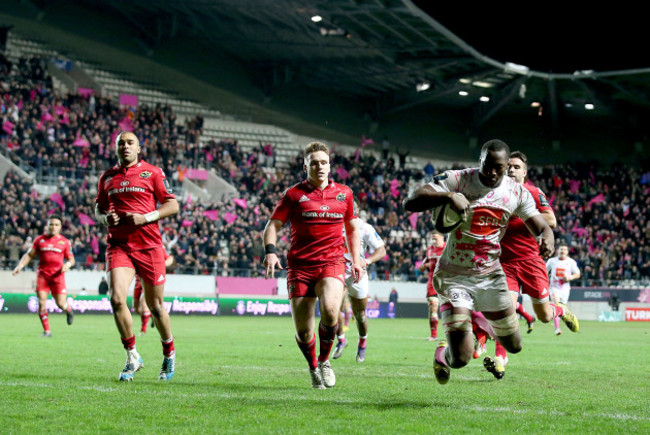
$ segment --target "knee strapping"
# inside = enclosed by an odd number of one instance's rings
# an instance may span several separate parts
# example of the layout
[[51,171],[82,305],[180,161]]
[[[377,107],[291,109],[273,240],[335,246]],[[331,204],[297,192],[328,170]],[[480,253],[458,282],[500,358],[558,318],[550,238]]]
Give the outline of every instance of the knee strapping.
[[472,327],[471,316],[469,313],[465,314],[451,314],[446,311],[443,315],[443,322],[446,332],[460,331],[472,333]]
[[501,319],[495,320],[488,320],[496,336],[507,336],[511,335],[515,333],[519,330],[519,325],[516,313],[512,313],[512,314]]

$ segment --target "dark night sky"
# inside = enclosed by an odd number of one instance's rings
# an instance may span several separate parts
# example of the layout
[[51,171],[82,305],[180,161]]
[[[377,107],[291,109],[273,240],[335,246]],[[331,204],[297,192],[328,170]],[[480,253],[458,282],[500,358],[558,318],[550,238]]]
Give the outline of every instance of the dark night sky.
[[[429,0],[414,0],[415,4],[449,30],[481,53],[500,62],[514,62],[542,72],[569,73],[578,70],[606,71],[650,67],[649,43],[650,38],[645,32],[647,28],[647,18],[643,12],[633,7],[625,8],[625,12],[616,12],[611,4],[601,9],[591,8],[580,11],[559,10],[548,7],[535,11],[535,3],[521,3],[520,9],[512,9],[505,14],[502,7],[491,8],[485,2],[476,7],[465,4],[461,7],[439,7],[440,3]],[[540,7],[546,4],[539,2]]]

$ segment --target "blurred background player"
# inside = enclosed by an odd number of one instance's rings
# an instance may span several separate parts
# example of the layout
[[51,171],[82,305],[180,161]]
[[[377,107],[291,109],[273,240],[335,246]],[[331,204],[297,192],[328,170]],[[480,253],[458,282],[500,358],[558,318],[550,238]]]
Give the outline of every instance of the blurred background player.
[[[308,363],[313,387],[319,389],[330,388],[335,385],[336,379],[329,360],[329,355],[337,332],[340,307],[344,298],[345,269],[343,227],[345,227],[352,264],[351,268],[355,283],[359,281],[364,273],[360,263],[360,236],[354,211],[352,190],[346,186],[329,181],[330,167],[329,149],[324,143],[312,142],[305,147],[303,169],[307,174],[306,180],[293,186],[286,191],[275,208],[265,228],[263,236],[266,254],[263,263],[266,269],[266,277],[274,277],[275,267],[282,269],[276,251],[277,234],[286,222],[291,222],[291,241],[287,259],[287,283],[296,335],[296,342]],[[318,331],[321,353],[316,357],[315,315],[317,297],[321,316]]]
[[426,296],[428,305],[428,309],[430,329],[430,334],[429,341],[437,340],[438,316],[438,311],[439,305],[437,293],[433,285],[433,276],[437,262],[441,255],[446,245],[444,235],[434,230],[431,235],[431,245],[427,248],[426,257],[419,269],[422,272],[428,269],[427,292]]
[[[522,293],[530,296],[536,316],[544,323],[548,323],[552,319],[563,318],[571,328],[578,329],[578,319],[564,306],[549,303],[549,282],[544,260],[541,256],[538,242],[528,229],[525,223],[518,216],[512,216],[508,222],[508,226],[501,242],[502,251],[500,259],[517,312],[524,317],[528,325],[528,333],[532,332],[534,325],[534,318],[524,310],[523,306],[519,299]],[[531,194],[537,209],[551,229],[555,228],[557,224],[555,215],[543,192],[526,180],[528,165],[528,160],[525,154],[519,151],[515,151],[510,154],[508,165],[508,176],[521,185]],[[508,359],[506,350],[497,341],[495,347],[495,359],[492,365],[494,369],[493,374],[499,379],[503,377]]]
[[[141,326],[140,335],[144,335],[146,333],[149,321],[151,319],[152,315],[146,302],[146,298],[143,297],[143,286],[138,276],[136,274],[135,281],[133,303],[133,308],[136,313],[140,315],[141,321]],[[173,269],[175,262],[174,257],[170,255],[165,251],[165,261],[166,271],[169,272]],[[155,327],[155,324],[151,325]]]
[[143,364],[142,359],[136,349],[135,336],[132,330],[132,316],[127,304],[128,289],[136,274],[142,281],[145,297],[160,335],[163,349],[163,361],[158,380],[171,380],[175,370],[175,351],[169,316],[163,305],[164,284],[166,280],[165,257],[158,220],[176,214],[180,209],[161,168],[149,164],[137,158],[141,150],[138,138],[132,132],[121,132],[116,139],[116,151],[119,163],[102,174],[99,181],[96,202],[96,216],[99,222],[107,226],[109,234],[106,260],[114,319],[127,355],[125,366],[119,376],[119,381],[130,381]]
[[52,337],[50,329],[46,304],[50,291],[57,306],[66,313],[68,326],[73,324],[74,314],[67,301],[67,294],[65,278],[64,274],[74,266],[75,260],[70,250],[71,245],[68,239],[61,235],[62,221],[61,216],[53,214],[48,220],[45,234],[36,237],[31,247],[23,256],[13,270],[13,276],[15,276],[38,255],[39,260],[37,270],[36,291],[39,303],[39,309],[38,313],[44,330],[42,337]]
[[[356,362],[364,362],[366,353],[366,344],[368,332],[368,323],[366,312],[369,284],[368,272],[364,273],[358,283],[354,281],[351,257],[346,244],[346,252],[344,256],[346,260],[346,270],[345,274],[347,293],[356,322],[359,336],[356,357]],[[373,226],[357,217],[357,223],[360,234],[360,264],[366,270],[372,264],[382,259],[386,256],[385,244]],[[332,357],[336,359],[341,357],[344,349],[349,345],[345,336],[343,326],[343,313],[339,313],[338,342]],[[359,206],[355,199],[355,215],[359,215]],[[366,252],[370,255],[365,259]],[[342,307],[343,311],[345,303]]]
[[[565,243],[561,243],[558,248],[558,255],[549,259],[545,265],[550,277],[550,293],[551,297],[555,303],[567,310],[566,305],[568,302],[571,286],[570,281],[580,278],[581,274],[576,261],[569,257],[569,252],[568,247]],[[556,317],[554,321],[556,329],[556,335],[562,334],[559,321]],[[564,321],[573,332],[578,332],[577,323],[575,329],[571,327],[571,323]]]
[[[465,366],[473,356],[474,348],[471,314],[471,310],[481,311],[490,324],[498,341],[510,352],[517,353],[522,349],[519,325],[506,280],[499,261],[500,243],[511,215],[516,214],[523,218],[531,232],[540,239],[540,250],[545,255],[551,255],[554,246],[553,232],[537,210],[530,193],[519,184],[505,175],[508,168],[509,148],[502,140],[490,140],[483,145],[478,168],[447,171],[435,177],[433,182],[421,186],[407,197],[403,204],[406,211],[419,212],[446,204],[465,217],[448,241],[434,273],[434,285],[442,301],[441,312],[448,342],[443,340],[438,346],[434,355],[434,373],[438,382],[444,384],[448,382],[451,368],[459,368]],[[484,360],[487,370],[490,361]]]

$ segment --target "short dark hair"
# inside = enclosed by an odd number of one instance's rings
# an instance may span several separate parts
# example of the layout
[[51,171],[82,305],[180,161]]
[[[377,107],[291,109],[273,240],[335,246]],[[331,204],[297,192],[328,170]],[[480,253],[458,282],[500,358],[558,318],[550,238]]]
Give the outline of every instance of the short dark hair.
[[329,148],[324,143],[318,142],[310,142],[306,147],[304,152],[304,156],[306,157],[310,154],[314,152],[321,151],[325,152],[329,157],[329,153],[330,155]]
[[510,149],[508,145],[503,141],[499,139],[493,139],[484,143],[481,150],[481,155],[491,151],[498,151],[505,150],[508,155],[510,155]]
[[568,250],[569,248],[568,244],[564,241],[562,241],[557,245],[557,249],[559,249],[563,247],[566,247]]
[[521,160],[526,166],[527,168],[528,164],[528,160],[526,155],[522,152],[517,150],[518,151],[512,151],[510,154],[510,158],[517,158]]
[[62,216],[59,214],[54,213],[48,217],[48,220],[54,219],[58,219],[61,223],[62,221]]

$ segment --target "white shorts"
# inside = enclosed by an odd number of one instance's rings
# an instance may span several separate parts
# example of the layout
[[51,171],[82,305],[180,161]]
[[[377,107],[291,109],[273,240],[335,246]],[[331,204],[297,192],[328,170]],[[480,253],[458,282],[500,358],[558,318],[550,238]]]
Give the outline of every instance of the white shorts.
[[496,311],[503,311],[513,307],[512,300],[504,271],[500,268],[490,274],[479,276],[468,276],[453,274],[444,270],[436,269],[433,278],[433,284],[437,291],[440,299],[440,304],[449,303],[454,307],[462,307],[470,310],[491,312]]
[[350,274],[346,273],[346,279],[345,284],[348,290],[349,296],[356,299],[364,299],[368,297],[369,283],[368,277],[368,273],[364,273],[363,277],[361,279],[358,283],[354,283],[354,277]]
[[553,297],[557,295],[558,298],[561,303],[566,304],[568,303],[569,296],[570,292],[570,288],[564,289],[560,288],[550,287],[549,290],[552,299],[554,300]]

